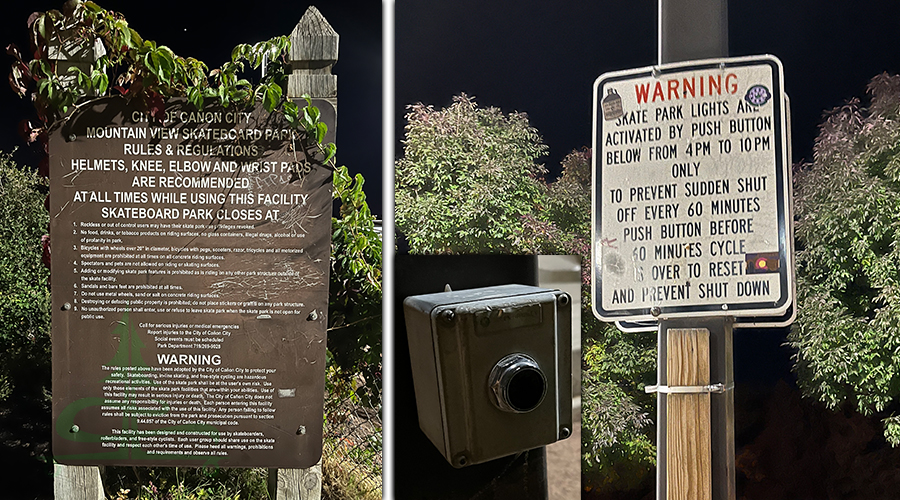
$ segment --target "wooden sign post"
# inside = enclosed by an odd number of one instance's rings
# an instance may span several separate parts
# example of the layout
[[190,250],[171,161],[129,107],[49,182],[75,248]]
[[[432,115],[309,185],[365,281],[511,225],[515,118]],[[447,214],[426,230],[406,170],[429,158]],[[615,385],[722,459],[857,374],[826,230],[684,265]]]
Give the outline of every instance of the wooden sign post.
[[[104,500],[105,496],[99,467],[95,466],[69,465],[54,463],[54,497],[58,500]],[[56,62],[59,72],[64,74],[69,68],[74,67],[88,73],[90,68],[104,53],[101,43],[87,47],[60,43],[49,47],[49,57]]]
[[[331,70],[338,57],[339,36],[318,10],[311,5],[291,33],[291,63],[293,71],[288,80],[288,97],[295,100],[299,107],[303,106],[301,96],[306,94],[314,98],[328,100],[334,107],[335,117],[337,108],[337,76],[331,74]],[[268,483],[270,496],[276,500],[320,500],[322,490],[322,468],[321,459],[317,465],[304,469],[269,469]]]
[[[692,393],[688,394],[670,394],[667,403],[668,420],[667,453],[667,482],[671,493],[670,498],[698,500],[711,500],[710,393]],[[700,328],[682,329],[669,328],[667,332],[667,378],[672,386],[700,387],[710,385],[709,372],[709,330]]]

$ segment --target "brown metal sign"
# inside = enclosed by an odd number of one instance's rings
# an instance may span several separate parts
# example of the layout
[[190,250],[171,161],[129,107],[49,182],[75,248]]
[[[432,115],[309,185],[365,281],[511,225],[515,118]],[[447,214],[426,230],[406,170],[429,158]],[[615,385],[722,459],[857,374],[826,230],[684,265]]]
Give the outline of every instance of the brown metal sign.
[[[50,137],[51,171],[52,301],[54,458],[68,464],[252,466],[302,468],[315,464],[321,457],[332,172],[323,166],[316,144],[306,146],[280,115],[260,108],[208,107],[198,111],[182,99],[167,102],[165,123],[157,123],[122,97],[100,99],[76,110]],[[333,135],[335,110],[326,100],[314,102]]]

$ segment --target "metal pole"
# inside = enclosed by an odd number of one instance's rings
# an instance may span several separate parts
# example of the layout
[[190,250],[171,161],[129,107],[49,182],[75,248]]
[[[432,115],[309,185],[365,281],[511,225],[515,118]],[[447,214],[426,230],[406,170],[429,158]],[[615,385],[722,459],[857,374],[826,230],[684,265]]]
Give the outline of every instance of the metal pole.
[[658,55],[660,64],[692,60],[728,57],[727,0],[659,0],[659,48]]
[[[709,329],[710,382],[723,384],[726,389],[724,394],[714,394],[711,398],[712,495],[714,500],[735,500],[733,357],[732,318],[698,318],[696,319],[670,320],[663,319],[659,322],[658,343],[658,385],[667,386],[667,333],[668,329],[703,328]],[[659,64],[723,57],[728,57],[727,0],[659,0]],[[657,500],[667,500],[666,467],[666,450],[667,401],[665,393],[658,393],[657,468]]]

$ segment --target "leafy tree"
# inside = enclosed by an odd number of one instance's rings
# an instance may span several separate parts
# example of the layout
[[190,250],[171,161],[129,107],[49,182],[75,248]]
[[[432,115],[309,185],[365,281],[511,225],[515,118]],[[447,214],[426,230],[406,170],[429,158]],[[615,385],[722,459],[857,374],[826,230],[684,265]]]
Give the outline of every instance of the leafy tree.
[[543,195],[536,210],[523,216],[523,225],[518,239],[520,247],[529,253],[585,255],[589,254],[591,183],[592,170],[590,148],[585,148],[580,151],[573,151],[563,159],[561,176],[556,180],[546,184]]
[[882,414],[886,439],[895,446],[900,444],[900,416],[896,415],[900,399],[900,212],[900,77],[883,74],[874,78],[869,85],[870,105],[865,109],[857,98],[828,113],[816,142],[813,162],[799,168],[794,174],[796,215],[798,318],[790,333],[789,342],[797,350],[795,366],[802,390],[832,408],[851,406],[865,415]]
[[553,221],[561,230],[577,234],[582,236],[590,234],[591,213],[592,157],[590,148],[585,148],[570,153],[561,161],[562,169],[561,175],[556,181],[549,183],[547,196],[546,207],[542,212],[543,217],[549,221]]
[[625,334],[590,317],[583,316],[584,329],[582,387],[582,467],[584,487],[594,491],[610,493],[639,487],[653,478],[656,448],[653,443],[653,425],[648,411],[655,406],[655,397],[644,393],[644,386],[655,383],[656,339],[652,334]]
[[329,309],[329,328],[328,345],[333,359],[345,375],[361,374],[364,379],[365,387],[376,394],[380,394],[381,382],[381,335],[382,331],[381,314],[381,299],[382,295],[381,268],[382,243],[380,235],[374,230],[374,219],[367,205],[363,188],[364,180],[361,174],[351,177],[346,167],[341,166],[334,172],[334,199],[341,201],[340,218],[332,218],[332,252]]
[[[290,44],[288,35],[253,44],[240,44],[231,51],[231,60],[210,71],[205,63],[194,58],[177,56],[169,47],[142,38],[128,23],[122,14],[104,9],[92,1],[70,1],[65,4],[63,11],[36,12],[28,18],[32,59],[27,61],[18,47],[11,43],[6,52],[14,58],[9,79],[11,87],[21,97],[30,97],[37,113],[38,121],[22,120],[20,132],[30,143],[37,142],[46,150],[49,129],[56,120],[87,100],[106,95],[123,95],[156,119],[163,120],[165,116],[165,99],[171,97],[186,97],[198,110],[211,98],[223,105],[248,105],[261,101],[266,110],[281,112],[290,125],[305,129],[308,137],[321,145],[327,163],[336,152],[333,144],[321,144],[327,129],[313,106],[299,108],[294,102],[284,97],[287,80],[288,64],[286,58]],[[86,71],[77,66],[68,67],[53,58],[62,48],[75,53],[91,51],[100,56]],[[264,75],[256,86],[241,76],[246,69],[258,69],[266,62]],[[41,174],[48,175],[45,159]]]
[[[651,479],[656,457],[650,415],[656,399],[644,393],[644,386],[654,383],[656,363],[656,335],[624,334],[593,317],[590,299],[591,150],[574,151],[563,159],[561,177],[548,183],[536,177],[545,171],[532,163],[547,148],[540,144],[537,131],[529,127],[523,114],[505,116],[497,108],[479,109],[473,100],[462,94],[446,110],[438,111],[420,104],[409,107],[405,154],[397,163],[396,227],[407,235],[412,253],[456,253],[517,252],[539,254],[582,255],[582,332],[584,352],[582,390],[582,450],[585,487],[598,491],[611,492],[629,489]],[[494,190],[509,190],[504,196],[495,196]]]
[[544,172],[543,166],[535,163],[546,151],[537,130],[530,126],[525,113],[504,114],[497,108],[479,108],[473,98],[463,94],[455,97],[451,106],[439,111],[420,103],[408,107],[404,156],[396,162],[395,221],[397,229],[405,235],[413,253],[521,252],[517,239],[523,225],[522,215],[533,213],[543,198],[543,186],[540,178]]

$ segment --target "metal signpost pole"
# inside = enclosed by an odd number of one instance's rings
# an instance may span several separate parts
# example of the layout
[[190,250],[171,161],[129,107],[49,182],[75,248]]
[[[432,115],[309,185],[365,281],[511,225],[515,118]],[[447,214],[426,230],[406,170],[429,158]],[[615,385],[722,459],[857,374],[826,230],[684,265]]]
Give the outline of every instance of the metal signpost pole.
[[727,58],[727,5],[725,0],[661,0],[659,4],[659,65],[605,73],[595,81],[592,284],[594,315],[627,331],[649,331],[644,326],[658,324],[658,383],[646,391],[658,393],[658,500],[734,500],[735,493],[732,330],[738,317],[744,327],[783,326],[792,322],[794,288],[786,98],[783,91],[783,68],[774,55]]
[[[725,393],[717,394],[690,395],[707,398],[710,411],[709,420],[705,422],[694,422],[687,430],[678,415],[669,420],[667,394],[658,391],[658,459],[657,496],[659,500],[688,498],[686,485],[680,480],[670,486],[668,479],[680,474],[711,479],[713,486],[697,485],[717,500],[733,500],[735,496],[733,362],[732,319],[727,317],[669,320],[663,319],[659,322],[658,339],[658,385],[663,388],[669,384],[669,360],[678,353],[669,351],[679,343],[675,338],[704,330],[708,331],[708,349],[705,353],[708,358],[695,360],[701,365],[709,366],[708,383],[723,383]],[[728,57],[727,0],[659,0],[659,64],[724,57]],[[704,423],[710,424],[711,471],[696,470],[708,464],[702,457],[683,457],[683,443],[678,443],[685,431],[699,433],[693,437],[694,444],[705,436]],[[688,385],[683,378],[671,385]],[[670,451],[668,445],[671,441],[675,446]],[[695,468],[686,470],[676,470],[684,467]],[[694,353],[702,358],[704,353]],[[688,395],[676,395],[681,399]]]

